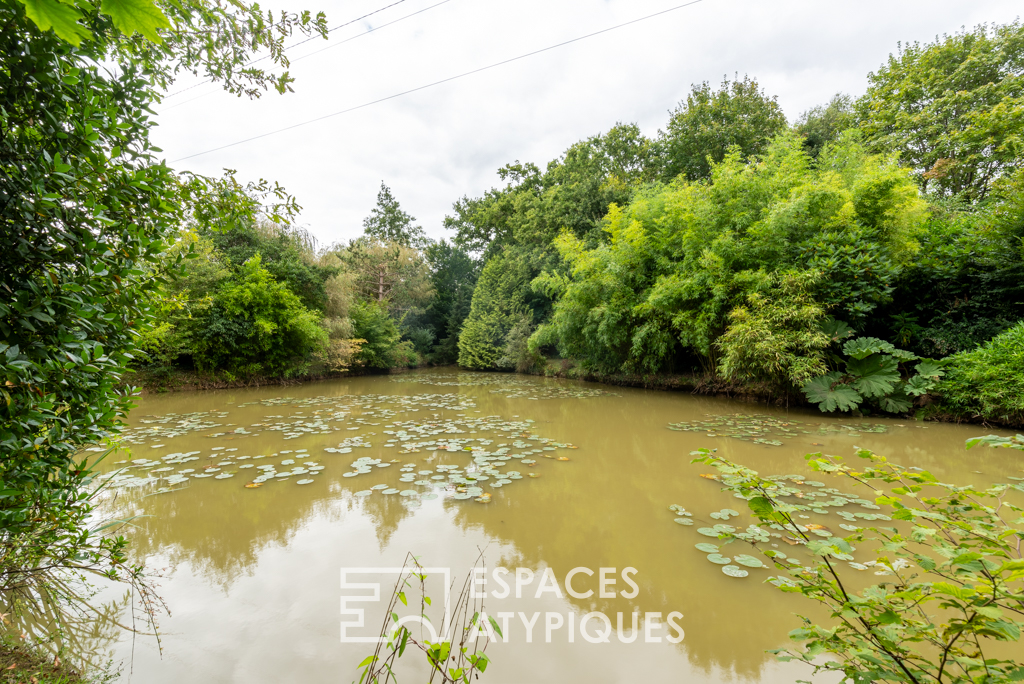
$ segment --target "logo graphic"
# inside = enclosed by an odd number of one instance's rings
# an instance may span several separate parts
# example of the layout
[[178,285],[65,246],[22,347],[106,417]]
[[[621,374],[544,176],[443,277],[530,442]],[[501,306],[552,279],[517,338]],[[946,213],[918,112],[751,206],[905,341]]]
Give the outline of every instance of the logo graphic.
[[[342,594],[340,603],[341,623],[341,643],[386,643],[386,639],[376,634],[370,636],[349,634],[349,629],[365,628],[365,607],[350,607],[349,604],[368,603],[373,604],[381,602],[381,586],[387,586],[391,590],[399,578],[410,573],[411,567],[382,567],[380,568],[342,568],[340,577]],[[426,574],[428,578],[440,576],[444,578],[443,595],[444,619],[441,624],[448,625],[450,621],[450,579],[451,573],[449,568],[423,568],[416,571]],[[392,629],[410,623],[420,623],[429,631],[431,640],[438,642],[439,638],[432,622],[418,615],[399,616],[398,622],[392,625]],[[367,579],[367,576],[375,577],[378,581],[363,582],[349,580],[353,575],[357,579]],[[365,592],[347,595],[348,591]]]

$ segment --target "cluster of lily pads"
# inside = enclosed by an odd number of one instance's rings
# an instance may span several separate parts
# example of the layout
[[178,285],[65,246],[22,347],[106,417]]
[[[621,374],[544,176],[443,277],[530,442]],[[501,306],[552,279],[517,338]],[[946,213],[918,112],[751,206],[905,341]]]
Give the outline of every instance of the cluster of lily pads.
[[[159,459],[134,458],[115,462],[120,468],[100,476],[99,481],[110,489],[129,489],[154,485],[162,485],[154,493],[165,493],[187,483],[193,479],[211,478],[221,480],[232,478],[241,471],[254,468],[261,473],[245,486],[257,486],[272,479],[284,479],[292,476],[317,474],[325,468],[316,461],[306,461],[300,465],[279,470],[274,464],[257,465],[246,461],[285,456],[279,466],[292,466],[297,458],[309,458],[307,449],[294,451],[286,450],[269,455],[236,455],[237,448],[214,447],[206,459],[217,459],[208,465],[182,468],[175,467],[201,460],[199,451],[168,454]],[[308,478],[299,479],[297,484],[310,484],[313,480]]]
[[[709,513],[710,519],[723,521],[696,528],[696,532],[700,535],[728,543],[736,540],[750,543],[781,565],[801,566],[803,562],[777,549],[780,542],[797,547],[807,545],[806,540],[796,532],[819,537],[825,540],[833,539],[836,535],[828,525],[813,521],[809,513],[821,516],[834,514],[848,522],[836,524],[840,528],[850,533],[859,532],[862,528],[848,523],[855,521],[892,520],[888,515],[860,510],[839,510],[851,506],[876,511],[881,508],[873,502],[828,486],[823,483],[806,479],[797,473],[766,477],[769,482],[765,492],[776,500],[785,502],[793,508],[791,525],[772,523],[766,526],[750,525],[741,530],[727,521],[740,515],[739,511],[727,508]],[[723,573],[733,577],[746,577],[750,572],[729,564],[733,561],[747,568],[767,568],[763,562],[746,554],[734,555],[731,559],[724,554],[718,545],[702,542],[695,547],[708,554],[708,561],[723,566]],[[851,568],[858,570],[874,569],[877,575],[889,575],[893,569],[873,561],[857,562],[852,554],[835,551],[829,555],[836,560],[846,561]],[[675,522],[685,526],[695,526],[694,514],[677,504],[668,507],[676,515]],[[786,577],[775,577],[768,580],[777,585],[791,583]],[[702,474],[705,479],[722,481],[718,474]],[[734,494],[738,498],[745,498],[739,494]]]
[[141,444],[168,439],[191,433],[213,429],[223,425],[214,421],[228,416],[228,412],[218,411],[205,411],[184,414],[170,413],[163,416],[146,415],[139,419],[140,425],[124,428],[121,433],[120,442],[127,444]]
[[[531,433],[533,420],[504,420],[499,416],[442,418],[435,416],[432,420],[397,422],[387,425],[383,433],[390,436],[383,447],[390,448],[401,447],[400,455],[432,452],[423,462],[434,462],[440,453],[468,453],[473,462],[463,467],[457,464],[437,463],[432,471],[413,464],[402,464],[400,480],[426,489],[425,494],[411,488],[403,491],[382,485],[357,494],[365,497],[378,488],[385,494],[399,494],[412,500],[436,498],[438,491],[455,500],[474,499],[485,503],[490,500],[490,494],[485,493],[483,487],[500,488],[524,478],[519,470],[501,470],[514,461],[530,469],[538,462],[530,456],[540,455],[558,461],[569,461],[569,456],[555,456],[557,449],[575,449],[574,445],[557,442]],[[385,468],[402,461],[397,459],[389,461],[362,456],[351,463],[353,471],[342,475],[348,477],[369,474],[377,468]],[[458,437],[453,435],[476,434],[481,431],[503,433],[501,438],[513,441],[495,444],[496,440],[484,437]],[[325,450],[334,453],[350,453],[354,442],[350,440]],[[529,473],[529,477],[537,477],[537,473]]]
[[669,430],[697,432],[705,433],[709,437],[727,437],[769,446],[781,446],[785,443],[776,437],[797,438],[802,434],[809,435],[822,435],[839,433],[849,436],[857,436],[863,433],[886,433],[889,427],[883,424],[858,423],[850,425],[846,424],[820,423],[813,430],[814,424],[760,414],[737,414],[721,415],[705,414],[711,417],[706,421],[683,421],[668,424]]

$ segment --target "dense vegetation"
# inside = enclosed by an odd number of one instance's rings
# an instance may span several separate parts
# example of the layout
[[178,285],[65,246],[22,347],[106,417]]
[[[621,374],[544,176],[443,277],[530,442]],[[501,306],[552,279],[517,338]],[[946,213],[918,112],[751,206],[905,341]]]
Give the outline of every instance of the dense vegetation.
[[[517,161],[498,170],[504,186],[456,202],[445,224],[455,241],[432,242],[384,184],[358,240],[319,247],[304,233],[253,211],[197,210],[183,223],[166,260],[187,249],[194,256],[162,296],[158,326],[145,334],[142,370],[158,384],[180,369],[231,381],[452,362],[471,369],[656,378],[676,374],[818,404],[824,410],[908,413],[917,405],[944,415],[1020,423],[1017,381],[1024,369],[1012,353],[996,357],[978,348],[1024,320],[1024,27],[1019,23],[964,31],[929,44],[905,46],[869,78],[866,93],[858,99],[841,94],[788,124],[778,103],[750,77],[696,85],[653,139],[628,123],[576,143],[544,168]],[[235,187],[236,203],[256,205],[243,189]]]
[[[693,374],[805,398],[826,410],[907,413],[916,405],[954,416],[1022,424],[1024,408],[1024,24],[984,27],[902,49],[875,73],[860,99],[839,95],[790,124],[753,78],[697,85],[653,139],[627,123],[577,143],[544,168],[517,162],[499,170],[504,187],[457,201],[446,223],[454,241],[432,242],[384,185],[358,239],[321,247],[291,223],[300,207],[278,186],[178,174],[158,159],[150,141],[150,107],[181,69],[212,78],[237,95],[289,90],[289,73],[242,66],[259,49],[286,68],[283,41],[295,32],[326,35],[323,16],[270,14],[243,3],[55,0],[0,0],[0,157],[0,291],[0,593],[31,601],[82,602],[86,592],[66,578],[91,573],[131,583],[148,611],[156,606],[139,567],[127,563],[126,540],[92,517],[91,464],[78,457],[83,448],[111,439],[130,406],[130,372],[162,382],[182,372],[243,382],[434,363],[457,363],[466,368],[545,371],[552,356],[596,376]],[[928,570],[965,582],[992,583],[993,568],[1019,581],[1020,561],[991,566],[1016,552],[990,518],[994,509],[962,497],[1001,497],[1009,486],[987,491],[949,489],[924,512],[902,498],[934,484],[925,473],[877,469],[866,477],[900,485],[886,501],[903,521],[927,517],[944,535],[968,531],[936,549],[957,556]],[[807,627],[812,651],[849,655],[850,643],[886,652],[892,640],[845,623],[846,631]],[[944,605],[977,613],[961,631],[1009,629],[993,605],[971,591]],[[807,584],[842,616],[850,598],[821,569]],[[844,673],[899,677],[889,666],[917,662],[910,651],[882,664],[847,663]],[[890,626],[916,593],[862,607]],[[714,464],[745,479],[734,487],[770,494],[770,484],[728,463]],[[767,522],[793,508],[767,497],[758,514]],[[976,680],[989,665],[962,662],[965,675]],[[817,467],[861,478],[836,462],[818,460]],[[915,624],[913,638],[931,639],[936,625]],[[993,662],[1009,679],[1021,679],[1015,663]],[[997,596],[999,607],[1019,609],[1018,594]],[[822,558],[845,551],[837,540],[819,548]],[[938,584],[913,586],[931,601]]]

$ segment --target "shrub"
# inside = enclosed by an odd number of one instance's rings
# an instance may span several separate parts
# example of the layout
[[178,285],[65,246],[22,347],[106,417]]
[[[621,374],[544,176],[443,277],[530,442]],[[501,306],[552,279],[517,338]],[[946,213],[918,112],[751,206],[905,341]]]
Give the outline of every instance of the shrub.
[[1024,423],[1024,321],[972,351],[959,353],[952,357],[945,377],[938,387],[938,391],[942,396],[941,405],[957,415],[1015,424]]
[[278,282],[262,265],[260,257],[256,255],[240,268],[237,278],[224,283],[215,295],[208,326],[202,334],[196,359],[198,365],[210,368],[222,368],[248,375],[263,373],[289,375],[302,369],[313,355],[322,354],[327,347],[327,333],[320,325],[320,316],[302,305],[301,300],[283,283]]

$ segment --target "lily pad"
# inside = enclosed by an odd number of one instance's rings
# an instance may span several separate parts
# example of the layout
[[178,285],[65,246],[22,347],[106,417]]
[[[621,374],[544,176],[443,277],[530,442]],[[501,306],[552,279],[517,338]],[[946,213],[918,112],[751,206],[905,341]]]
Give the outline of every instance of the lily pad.
[[297,484],[302,485],[310,484],[311,483],[315,481],[312,479],[301,479],[296,482]]
[[737,578],[741,578],[746,577],[749,575],[748,571],[742,569],[737,566],[733,565],[726,565],[722,568],[722,572],[728,576]]
[[719,548],[717,545],[708,543],[698,543],[694,547],[701,551],[708,554],[715,553],[719,552]]
[[698,533],[704,536],[716,538],[720,537],[719,536],[719,532],[712,528],[705,527],[697,529]]
[[744,554],[733,557],[735,562],[746,567],[755,568],[762,568],[766,567],[764,563],[755,557]]
[[713,563],[720,565],[726,565],[730,563],[731,559],[720,554],[716,553],[712,553],[707,556],[707,560]]

